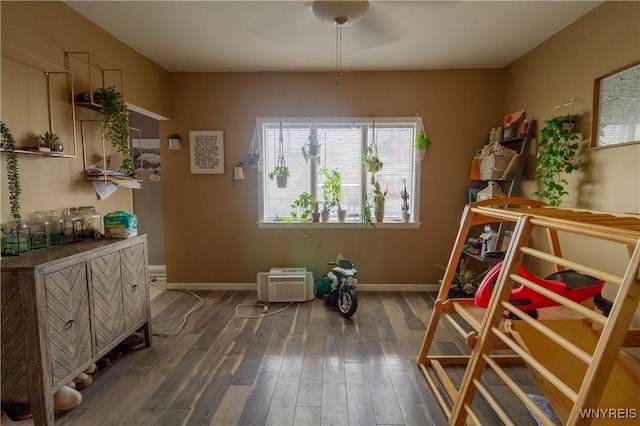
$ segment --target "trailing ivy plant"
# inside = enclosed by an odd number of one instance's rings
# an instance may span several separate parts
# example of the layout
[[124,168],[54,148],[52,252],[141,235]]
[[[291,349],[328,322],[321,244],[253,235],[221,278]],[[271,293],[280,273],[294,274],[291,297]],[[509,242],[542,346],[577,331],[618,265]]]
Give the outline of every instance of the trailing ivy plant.
[[15,151],[15,140],[10,131],[4,122],[0,122],[0,130],[4,149],[7,153],[7,176],[11,216],[16,224],[19,224],[21,219],[19,198],[21,193],[21,188],[19,178],[17,155]]
[[581,161],[576,155],[579,147],[579,130],[575,123],[578,117],[571,115],[555,117],[545,121],[545,127],[541,129],[538,145],[537,157],[536,180],[540,189],[533,193],[553,206],[559,206],[562,202],[562,197],[568,194],[566,187],[568,183],[564,175],[580,169]]
[[129,119],[127,107],[124,101],[122,94],[113,87],[101,88],[97,90],[94,96],[95,101],[99,106],[102,119],[103,134],[105,139],[110,142],[117,152],[123,156],[122,169],[127,173],[133,172],[133,164],[132,155],[129,142]]

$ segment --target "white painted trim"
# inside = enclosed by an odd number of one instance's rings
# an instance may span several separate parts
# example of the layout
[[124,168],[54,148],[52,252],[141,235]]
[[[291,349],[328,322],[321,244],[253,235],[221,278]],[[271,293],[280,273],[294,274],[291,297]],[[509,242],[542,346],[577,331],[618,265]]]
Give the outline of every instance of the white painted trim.
[[[246,290],[257,291],[257,283],[165,283],[162,287],[168,290]],[[422,292],[431,291],[436,292],[440,289],[440,284],[358,284],[355,291],[385,291],[396,292],[411,291]]]
[[166,281],[166,265],[149,265],[148,268],[149,275],[151,280]]
[[[255,222],[259,228],[298,229],[306,228],[311,229],[353,229],[364,228],[362,223],[358,222],[303,222],[305,223],[299,222],[291,223],[270,221],[268,222]],[[399,220],[392,222],[384,222],[380,223],[374,222],[375,228],[370,225],[365,228],[371,230],[380,229],[416,229],[420,228],[421,224],[420,222],[403,222]]]

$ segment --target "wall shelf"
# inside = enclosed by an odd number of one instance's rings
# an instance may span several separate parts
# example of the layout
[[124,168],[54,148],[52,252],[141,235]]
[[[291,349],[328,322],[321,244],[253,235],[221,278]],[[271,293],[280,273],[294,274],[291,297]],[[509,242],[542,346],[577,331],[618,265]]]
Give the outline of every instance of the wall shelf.
[[[78,51],[74,52],[65,52],[65,61],[66,69],[74,73],[76,80],[76,89],[78,93],[74,92],[74,96],[75,104],[82,107],[99,110],[100,106],[95,100],[95,91],[101,88],[113,87],[122,94],[124,95],[123,73],[121,69],[110,63],[86,51]],[[80,101],[75,97],[82,92],[86,93],[89,97],[89,101]]]
[[[77,154],[77,140],[74,98],[73,76],[72,72],[7,44],[2,42],[1,56],[7,60],[3,66],[4,74],[10,63],[14,63],[40,74],[44,80],[46,91],[46,96],[36,92],[36,97],[46,98],[47,110],[48,131],[60,135],[56,114],[56,107],[62,103],[69,108],[69,119],[60,120],[70,122],[69,131],[72,141],[72,153],[54,153],[38,151],[37,147],[31,148],[35,140],[28,146],[23,144],[16,146],[15,153],[60,158],[75,158]],[[25,71],[21,77],[26,87],[19,95],[26,98],[35,86],[27,77],[28,73]],[[28,134],[38,133],[33,130],[34,124],[30,121],[24,132]],[[66,92],[66,99],[61,100],[60,91],[55,90],[63,85]],[[27,107],[29,99],[20,99]],[[65,140],[62,144],[67,148],[70,144]],[[8,89],[3,88],[3,95],[7,95]],[[13,89],[17,91],[21,89],[17,88]],[[28,111],[32,113],[32,107]],[[57,87],[53,87],[55,82]],[[11,127],[11,123],[6,123]],[[0,148],[4,152],[4,148]]]

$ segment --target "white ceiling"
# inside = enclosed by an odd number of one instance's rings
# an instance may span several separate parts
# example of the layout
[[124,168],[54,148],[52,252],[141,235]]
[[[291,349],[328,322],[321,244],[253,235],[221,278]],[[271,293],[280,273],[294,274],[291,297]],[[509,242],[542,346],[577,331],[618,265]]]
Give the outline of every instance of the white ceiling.
[[[311,1],[157,1],[66,1],[68,5],[140,53],[169,71],[332,71],[336,65],[336,32],[332,26],[315,18],[310,9]],[[371,1],[368,13],[362,20],[342,30],[342,70],[408,70],[504,67],[583,15],[599,5],[602,1],[394,1]]]

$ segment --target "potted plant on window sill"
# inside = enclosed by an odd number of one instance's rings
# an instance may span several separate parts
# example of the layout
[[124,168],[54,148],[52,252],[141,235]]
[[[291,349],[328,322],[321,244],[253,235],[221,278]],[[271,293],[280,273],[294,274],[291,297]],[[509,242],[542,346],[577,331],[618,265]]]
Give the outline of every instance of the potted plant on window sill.
[[289,175],[290,177],[288,166],[276,166],[273,171],[269,173],[269,178],[272,180],[276,179],[277,187],[283,189],[281,188],[286,188],[288,179]]
[[536,180],[541,189],[533,193],[553,206],[560,206],[563,195],[568,195],[566,188],[568,182],[564,175],[580,169],[581,162],[577,155],[580,137],[579,138],[580,129],[575,125],[579,117],[574,115],[564,115],[545,120],[545,126],[540,131],[540,139],[538,143],[536,176]]
[[294,222],[298,220],[304,222],[308,222],[312,219],[314,212],[317,212],[317,202],[309,193],[305,191],[299,195],[299,196],[291,205],[292,210],[289,217],[283,219],[287,222]]
[[385,205],[385,201],[388,194],[388,189],[383,191],[382,192],[379,180],[374,183],[373,195],[374,205],[374,213],[376,220],[376,222],[380,223],[384,221]]
[[[328,222],[331,209],[335,206],[339,207],[338,213],[340,217],[340,203],[342,200],[343,194],[341,186],[342,176],[340,172],[337,169],[329,170],[323,167],[319,173],[325,177],[325,181],[323,185],[323,196],[324,200],[323,204],[322,219],[323,222]],[[343,222],[347,212],[343,209]]]
[[403,220],[405,223],[409,222],[410,218],[409,207],[408,198],[409,200],[409,193],[407,192],[406,185],[406,179],[403,179],[404,186],[403,189],[400,194],[402,201],[401,209],[402,209]]

